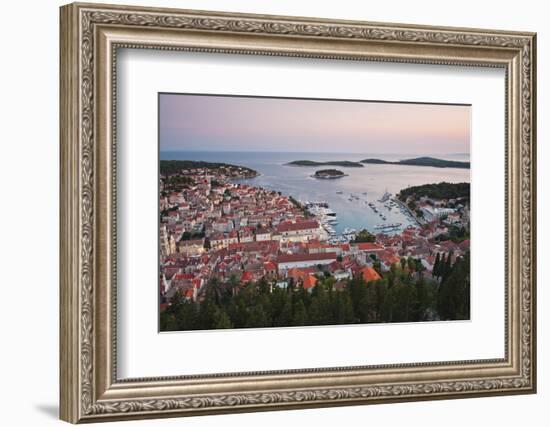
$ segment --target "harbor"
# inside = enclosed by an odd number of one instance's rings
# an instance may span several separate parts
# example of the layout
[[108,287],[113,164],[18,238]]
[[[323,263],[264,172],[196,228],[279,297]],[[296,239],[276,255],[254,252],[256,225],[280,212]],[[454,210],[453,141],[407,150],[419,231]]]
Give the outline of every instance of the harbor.
[[[328,238],[345,240],[344,232],[346,228],[360,230],[366,229],[373,233],[398,234],[409,226],[418,226],[418,220],[408,215],[406,207],[399,209],[395,194],[407,187],[434,181],[460,182],[468,181],[468,170],[460,169],[437,169],[412,166],[382,165],[371,165],[361,168],[346,168],[342,171],[349,175],[342,179],[318,179],[311,177],[313,170],[305,167],[286,166],[288,162],[297,159],[296,153],[256,153],[252,155],[241,153],[187,153],[191,159],[233,163],[248,167],[258,172],[257,176],[250,179],[234,180],[235,183],[241,183],[276,191],[289,196],[303,204],[307,201],[324,201],[332,211],[336,212],[336,222],[332,218],[327,232]],[[344,158],[349,156],[335,157],[332,153],[330,159],[322,155],[307,153],[299,156],[321,161]],[[374,227],[381,225],[396,224],[401,222],[401,226],[382,230]],[[384,196],[385,192],[390,193],[385,203],[380,201]],[[371,202],[376,211],[369,207]],[[317,169],[322,169],[327,166],[321,166]],[[331,237],[331,227],[334,232]]]
[[[340,224],[339,213],[332,209],[329,203],[325,200],[300,202],[310,215],[314,216],[326,233],[329,243],[347,243],[353,241],[360,231],[366,230],[374,234],[382,233],[390,235],[398,233],[408,227],[420,225],[420,221],[413,212],[393,195],[387,191],[378,199],[370,200],[367,192],[345,194],[341,191],[336,191],[337,195],[345,198],[348,203],[362,204],[365,217],[371,220],[358,227],[350,224]],[[378,219],[373,223],[372,218]]]

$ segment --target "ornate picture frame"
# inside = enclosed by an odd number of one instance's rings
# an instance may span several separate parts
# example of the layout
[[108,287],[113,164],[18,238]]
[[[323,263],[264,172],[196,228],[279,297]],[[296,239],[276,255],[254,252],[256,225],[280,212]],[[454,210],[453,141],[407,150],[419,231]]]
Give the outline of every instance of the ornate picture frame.
[[[536,392],[536,189],[535,150],[536,35],[531,33],[299,18],[76,3],[61,7],[60,70],[61,199],[60,212],[60,351],[61,419],[72,423],[314,407],[530,393]],[[466,65],[504,68],[506,75],[506,164],[505,261],[505,357],[501,359],[371,366],[360,366],[195,376],[117,379],[116,290],[117,245],[116,224],[116,61],[119,48],[185,51],[423,64]]]

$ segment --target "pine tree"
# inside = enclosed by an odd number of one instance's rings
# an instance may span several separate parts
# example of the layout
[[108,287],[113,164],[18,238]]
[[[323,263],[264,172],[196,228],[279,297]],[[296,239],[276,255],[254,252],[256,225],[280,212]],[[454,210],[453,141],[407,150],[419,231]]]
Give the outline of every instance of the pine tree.
[[452,251],[448,253],[447,258],[445,265],[444,272],[444,278],[448,277],[452,270],[452,257],[453,253]]
[[178,330],[178,324],[176,319],[174,315],[172,314],[168,314],[167,312],[163,311],[160,316],[160,330],[163,331],[174,331]]
[[411,273],[415,271],[416,271],[416,264],[414,258],[410,257],[408,257],[407,262],[407,266],[409,270]]
[[462,258],[458,258],[447,277],[442,281],[438,298],[438,310],[439,314],[443,320],[447,320],[470,319],[470,265],[469,252]]
[[301,326],[305,325],[307,318],[307,313],[306,308],[303,301],[299,299],[293,308],[292,323],[293,326]]
[[415,282],[416,295],[416,299],[415,304],[413,308],[412,318],[411,320],[415,321],[419,321],[424,320],[424,313],[426,309],[426,301],[427,297],[426,286],[423,278],[421,277]]
[[332,304],[331,298],[328,291],[324,289],[323,283],[321,282],[316,286],[314,295],[312,293],[312,300],[308,310],[308,314],[307,323],[313,325],[319,325],[334,324],[334,311]]
[[217,329],[229,329],[233,328],[233,325],[227,313],[223,311],[218,311],[214,322],[214,328]]
[[275,318],[274,316],[273,325],[276,326],[287,326],[291,325],[292,319],[292,307],[290,299],[284,301],[283,305]]
[[443,253],[441,257],[438,276],[441,280],[445,275],[446,261],[446,253]]
[[268,316],[264,309],[264,308],[261,304],[257,304],[250,308],[248,318],[246,323],[246,327],[264,327],[271,326]]
[[355,319],[354,309],[353,308],[353,304],[349,294],[346,290],[338,293],[339,297],[338,304],[338,315],[336,321],[341,324],[345,324],[354,323]]

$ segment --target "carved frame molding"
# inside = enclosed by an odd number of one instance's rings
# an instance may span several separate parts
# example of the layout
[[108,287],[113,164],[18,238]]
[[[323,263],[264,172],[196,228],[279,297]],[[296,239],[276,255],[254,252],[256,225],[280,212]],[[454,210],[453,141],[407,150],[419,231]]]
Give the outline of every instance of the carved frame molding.
[[[535,69],[535,34],[342,21],[334,22],[313,19],[81,4],[72,4],[61,8],[61,419],[74,422],[214,413],[473,396],[507,393],[530,393],[535,391],[536,376],[535,305]],[[97,235],[115,227],[105,223],[116,222],[115,186],[105,202],[98,191],[114,183],[97,181],[106,170],[99,166],[98,151],[110,148],[100,144],[102,135],[114,134],[116,123],[116,77],[114,65],[118,47],[185,50],[341,59],[506,67],[509,87],[507,95],[508,127],[507,197],[510,207],[507,222],[507,254],[511,270],[506,274],[517,275],[517,280],[510,280],[508,291],[513,300],[507,304],[507,320],[510,324],[505,360],[424,364],[374,368],[362,367],[295,371],[212,376],[201,380],[212,388],[206,393],[173,393],[189,379],[179,378],[140,379],[129,382],[116,380],[116,340],[112,333],[116,325],[116,299],[105,290],[99,276],[110,273],[116,280],[116,258],[106,270],[101,264],[113,254],[103,254],[101,241],[116,249],[116,236]],[[298,379],[299,386],[285,389],[278,385],[261,390],[246,388],[228,393],[221,385],[241,381],[255,381],[273,374],[275,380]],[[197,35],[191,45],[139,41],[155,34]],[[364,375],[365,383],[350,381],[346,386],[333,378],[345,374]],[[211,35],[220,35],[233,42],[212,46]],[[263,37],[277,46],[271,48],[253,45]],[[415,380],[414,373],[423,374],[435,374],[431,380]],[[103,67],[112,77],[98,84]],[[111,163],[116,171],[116,155],[104,154]],[[508,368],[507,374],[493,374],[491,370]],[[206,46],[195,42],[203,37],[210,41]],[[307,377],[326,381],[322,387]],[[323,43],[317,50],[309,48],[319,41]],[[124,39],[112,36],[126,31]],[[141,31],[134,41],[130,34]],[[103,107],[106,99],[110,100],[110,107]],[[108,327],[97,327],[108,320]],[[377,381],[367,379],[375,374]]]

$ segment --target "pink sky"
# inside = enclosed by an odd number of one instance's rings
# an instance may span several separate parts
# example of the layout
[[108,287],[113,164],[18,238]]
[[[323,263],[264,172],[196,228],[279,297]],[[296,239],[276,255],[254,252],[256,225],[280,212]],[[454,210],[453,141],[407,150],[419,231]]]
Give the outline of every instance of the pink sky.
[[431,155],[457,153],[469,153],[470,133],[470,106],[463,105],[336,101],[298,99],[160,94],[160,151],[252,151],[374,153]]

